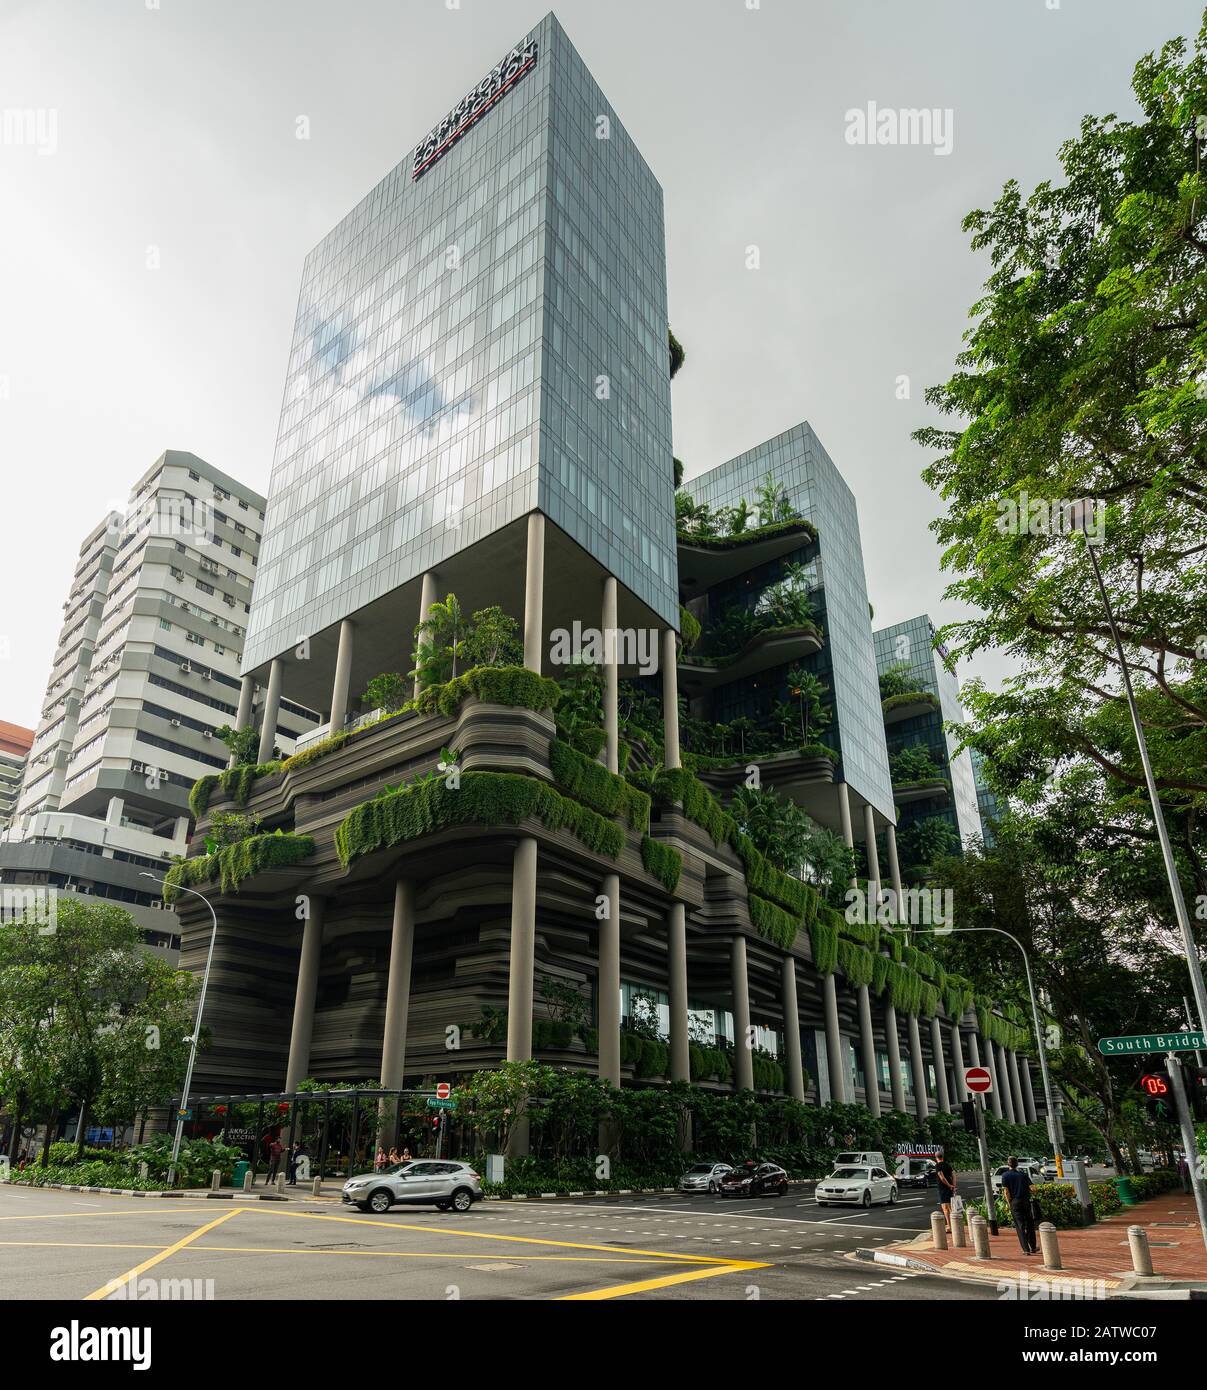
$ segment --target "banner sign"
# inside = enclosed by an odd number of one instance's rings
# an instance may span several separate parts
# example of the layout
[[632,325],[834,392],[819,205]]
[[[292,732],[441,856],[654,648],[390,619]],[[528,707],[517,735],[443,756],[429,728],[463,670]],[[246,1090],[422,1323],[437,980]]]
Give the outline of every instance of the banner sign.
[[538,56],[537,41],[533,40],[513,48],[480,83],[466,95],[414,150],[412,180],[417,179],[445,154],[461,136],[534,66]]
[[895,1145],[895,1153],[897,1157],[938,1159],[943,1156],[944,1148],[943,1144],[929,1143],[918,1143],[900,1142]]

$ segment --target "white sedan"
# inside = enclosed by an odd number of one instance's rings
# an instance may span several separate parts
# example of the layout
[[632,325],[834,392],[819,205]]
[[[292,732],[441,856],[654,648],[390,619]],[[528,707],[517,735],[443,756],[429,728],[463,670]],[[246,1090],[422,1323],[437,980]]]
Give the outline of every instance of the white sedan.
[[860,1205],[866,1209],[875,1203],[895,1204],[899,1198],[896,1180],[884,1169],[879,1167],[842,1166],[818,1183],[815,1193],[816,1205],[845,1204]]

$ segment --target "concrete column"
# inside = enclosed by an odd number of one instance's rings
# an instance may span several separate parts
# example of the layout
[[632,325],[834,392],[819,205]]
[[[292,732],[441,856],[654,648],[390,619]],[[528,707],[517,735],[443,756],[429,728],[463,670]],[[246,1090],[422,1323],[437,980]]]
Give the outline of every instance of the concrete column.
[[620,1029],[621,1018],[620,999],[620,879],[615,873],[604,876],[602,892],[607,901],[607,916],[598,921],[598,1076],[614,1087],[621,1085]]
[[895,1007],[890,1003],[885,1003],[885,1024],[893,1109],[904,1113],[906,1108],[901,1063],[900,1045]]
[[730,961],[731,968],[732,1009],[734,1022],[735,1070],[735,1090],[753,1089],[753,1063],[752,1050],[749,1044],[750,1030],[750,1012],[746,944],[743,936],[735,936],[731,943]]
[[[420,622],[427,619],[431,606],[437,601],[436,576],[435,571],[427,571],[422,575],[419,615]],[[416,675],[414,686],[414,696],[418,697],[423,685],[420,677]]]
[[1037,1122],[1038,1118],[1030,1069],[1030,1060],[1025,1055],[1021,1060],[1020,1067],[1022,1086],[1025,1103],[1025,1111],[1028,1123],[1033,1124]]
[[507,1061],[531,1060],[537,869],[537,841],[527,837],[518,843],[514,852],[511,915],[508,1010]]
[[[250,725],[252,718],[255,684],[251,676],[244,676],[241,680],[235,727],[236,731],[242,731]],[[235,766],[235,756],[232,752],[228,766]]]
[[845,1065],[843,1055],[837,1001],[836,978],[831,972],[823,977],[823,992],[826,1044],[831,1099],[847,1104],[851,1099],[847,1092]]
[[664,721],[664,767],[669,768],[680,768],[678,692],[677,687],[677,654],[676,635],[673,630],[667,629],[662,632],[661,648],[663,717]]
[[283,677],[283,659],[275,658],[271,664],[258,752],[258,762],[263,763],[271,759],[276,741],[277,723]]
[[524,626],[524,666],[540,674],[542,667],[543,645],[543,601],[544,581],[545,517],[540,511],[533,511],[528,515]]
[[965,1069],[965,1065],[960,1028],[957,1020],[952,1020],[950,1027],[950,1031],[952,1051],[952,1060],[955,1088],[955,1093],[952,1097],[952,1107],[954,1112],[968,1098],[967,1093],[963,1086],[963,1073]]
[[1022,1124],[1027,1122],[1023,1096],[1021,1086],[1017,1057],[1014,1050],[1006,1051],[1007,1072],[1009,1079],[1010,1091],[1014,1104],[1016,1122]]
[[800,1036],[797,984],[794,958],[789,954],[782,959],[782,1006],[784,1022],[787,1090],[790,1096],[799,1101],[805,1100],[805,1088]]
[[1001,1086],[1004,1117],[1012,1123],[1017,1123],[1016,1115],[1005,1051],[1003,1045],[992,1043],[991,1047],[996,1063],[996,1076]]
[[969,1037],[969,1051],[971,1060],[969,1065],[973,1067],[978,1067],[982,1065],[980,1051],[978,1035],[975,1031],[971,1031]]
[[295,999],[285,1085],[285,1090],[292,1093],[308,1075],[314,1011],[323,934],[324,898],[311,896],[308,903],[308,914],[304,922],[295,993]]
[[911,1013],[907,1019],[907,1026],[914,1094],[915,1111],[919,1119],[925,1120],[929,1114],[929,1105],[919,1023],[916,1015]]
[[889,822],[886,827],[886,838],[891,882],[895,898],[894,920],[899,923],[902,921],[902,904],[903,890],[898,856],[895,825]]
[[617,580],[610,575],[605,578],[602,609],[602,627],[605,643],[604,687],[604,714],[606,765],[608,771],[616,774],[619,770],[618,688],[617,633]]
[[876,836],[875,813],[871,804],[865,804],[864,809],[866,851],[868,860],[869,880],[869,907],[878,905],[880,900],[880,869]]
[[874,1117],[879,1117],[881,1113],[879,1082],[869,990],[867,985],[860,985],[857,990],[860,1027],[860,1040],[862,1064],[865,1077],[865,1102]]
[[[853,850],[854,845],[848,786],[845,782],[839,782],[837,786],[838,801],[842,835],[844,843],[848,849]],[[857,875],[853,873],[849,880],[849,886],[853,887],[857,885]]]
[[668,964],[670,1032],[670,1079],[674,1081],[690,1081],[686,939],[686,909],[684,903],[676,902],[671,905],[668,934],[669,954]]
[[405,1069],[405,1063],[414,933],[415,898],[414,885],[409,879],[396,880],[389,963],[381,1071],[382,1088],[390,1090],[401,1087]]
[[990,1038],[986,1037],[984,1050],[985,1056],[984,1065],[990,1073],[992,1086],[989,1098],[993,1115],[999,1119],[1003,1118],[1002,1089],[996,1064],[994,1044]]
[[946,1063],[944,1051],[941,1026],[937,1017],[933,1015],[930,1021],[932,1051],[936,1075],[937,1102],[940,1113],[948,1113],[951,1109]]
[[330,731],[335,734],[340,731],[346,722],[349,698],[349,690],[354,638],[354,624],[348,619],[343,619],[340,624],[337,655],[331,700]]

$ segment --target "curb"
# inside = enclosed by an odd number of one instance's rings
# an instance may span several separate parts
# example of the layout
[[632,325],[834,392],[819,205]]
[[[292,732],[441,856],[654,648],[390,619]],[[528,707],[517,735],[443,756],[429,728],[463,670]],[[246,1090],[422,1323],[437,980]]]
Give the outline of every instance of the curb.
[[855,1255],[858,1259],[896,1267],[904,1267],[930,1273],[941,1273],[939,1269],[925,1262],[907,1256],[895,1255],[885,1251],[860,1248],[855,1251]]

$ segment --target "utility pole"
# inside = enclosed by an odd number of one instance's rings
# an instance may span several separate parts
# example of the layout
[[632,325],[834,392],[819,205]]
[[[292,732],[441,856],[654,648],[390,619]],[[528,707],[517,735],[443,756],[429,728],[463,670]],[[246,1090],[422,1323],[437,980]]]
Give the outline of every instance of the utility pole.
[[1183,1150],[1189,1170],[1190,1180],[1204,1245],[1207,1246],[1207,1196],[1193,1123],[1187,1099],[1181,1062],[1176,1053],[1171,1052],[1166,1055],[1166,1069],[1171,1081],[1182,1139]]
[[996,1201],[990,1172],[986,1131],[984,1097],[980,1093],[973,1099],[976,1110],[978,1143],[981,1171],[985,1194],[986,1206],[986,1215],[991,1235],[997,1235],[999,1230],[996,1214]]

